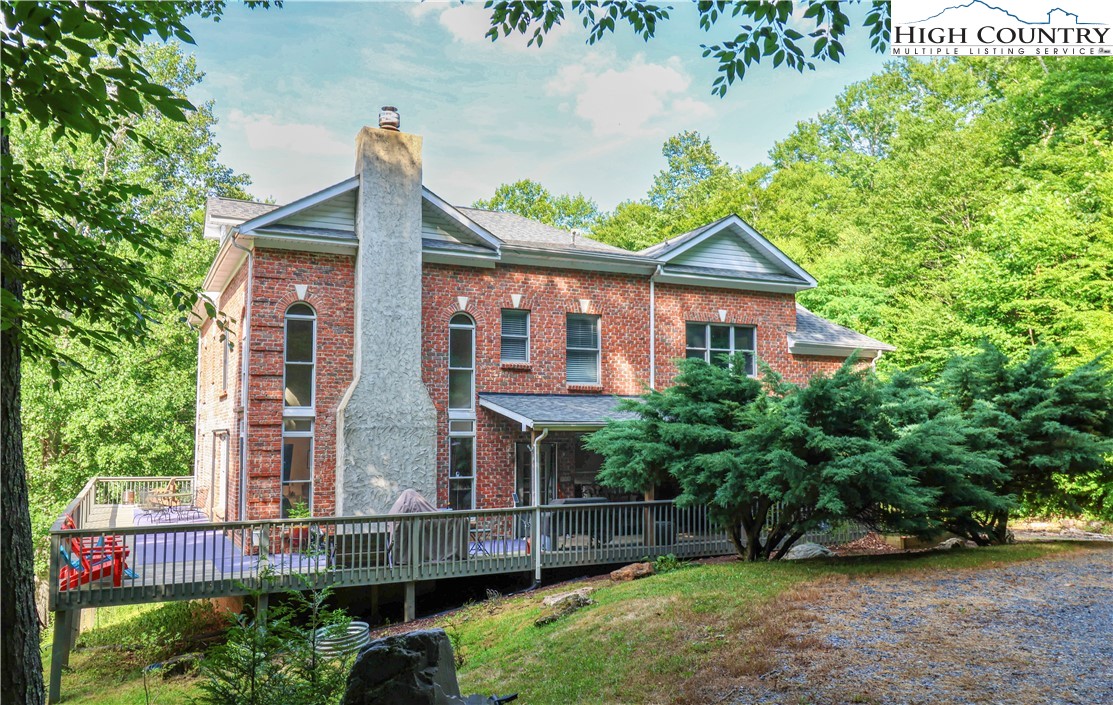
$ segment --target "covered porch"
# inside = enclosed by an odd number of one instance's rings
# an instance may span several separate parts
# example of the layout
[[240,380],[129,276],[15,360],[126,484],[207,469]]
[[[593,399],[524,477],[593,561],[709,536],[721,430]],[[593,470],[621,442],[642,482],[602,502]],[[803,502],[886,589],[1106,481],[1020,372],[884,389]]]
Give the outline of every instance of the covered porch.
[[533,463],[535,455],[538,465],[537,474],[541,505],[588,504],[607,502],[634,502],[644,500],[643,496],[603,486],[598,481],[598,473],[603,463],[602,456],[583,447],[584,437],[606,425],[609,420],[622,420],[633,418],[633,413],[618,410],[620,402],[631,397],[613,395],[553,394],[505,394],[480,392],[479,405],[520,428],[520,435],[514,446],[514,497],[516,506],[531,506],[533,502]]

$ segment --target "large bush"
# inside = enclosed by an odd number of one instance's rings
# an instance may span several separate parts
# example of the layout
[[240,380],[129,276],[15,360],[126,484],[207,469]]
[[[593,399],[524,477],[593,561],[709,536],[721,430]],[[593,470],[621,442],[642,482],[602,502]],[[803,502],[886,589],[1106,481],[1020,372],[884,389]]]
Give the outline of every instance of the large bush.
[[766,369],[763,382],[746,376],[744,363],[723,367],[685,359],[674,386],[625,403],[639,418],[611,424],[588,438],[587,446],[605,456],[602,483],[640,492],[672,475],[680,486],[679,505],[707,504],[713,517],[729,532],[740,556],[748,560],[779,558],[806,533],[834,521],[853,520],[881,529],[928,535],[945,525],[967,526],[973,513],[1008,512],[1009,500],[987,489],[999,478],[1000,466],[993,456],[979,452],[983,431],[971,425],[959,411],[905,375],[885,383],[851,360],[831,376],[816,376],[805,386],[791,385]]

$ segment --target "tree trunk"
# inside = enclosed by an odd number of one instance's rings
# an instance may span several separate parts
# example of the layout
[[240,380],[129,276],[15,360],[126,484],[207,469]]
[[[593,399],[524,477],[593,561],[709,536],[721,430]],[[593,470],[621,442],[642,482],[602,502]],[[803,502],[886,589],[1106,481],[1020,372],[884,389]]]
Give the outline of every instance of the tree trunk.
[[1009,512],[1006,510],[1000,510],[993,513],[992,536],[995,544],[1004,544],[1008,543],[1009,536],[1008,525]]
[[[33,547],[22,443],[21,408],[21,357],[18,318],[0,336],[0,528],[3,534],[0,543],[0,634],[0,702],[40,705],[44,702],[42,663],[39,648],[39,623],[35,605]],[[1,223],[3,237],[0,250],[14,272],[18,272],[22,264],[21,250],[15,239],[15,224],[8,218]],[[17,277],[3,276],[0,286],[17,301],[22,301],[22,284]],[[5,134],[0,137],[0,150],[6,158],[9,154],[9,137]],[[10,193],[12,183],[6,177],[1,188],[4,195]]]

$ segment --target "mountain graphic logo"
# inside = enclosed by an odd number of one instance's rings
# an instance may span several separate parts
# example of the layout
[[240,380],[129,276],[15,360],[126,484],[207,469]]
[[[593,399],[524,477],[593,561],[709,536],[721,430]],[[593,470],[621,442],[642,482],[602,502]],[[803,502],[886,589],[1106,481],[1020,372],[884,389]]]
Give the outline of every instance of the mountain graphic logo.
[[910,22],[907,24],[918,24],[930,22],[945,15],[950,19],[961,21],[967,19],[962,15],[971,14],[979,15],[989,21],[988,16],[997,15],[1000,19],[994,20],[999,22],[1008,20],[1030,26],[1104,26],[1099,22],[1081,22],[1078,14],[1059,7],[1053,8],[1047,12],[1043,19],[1035,20],[1025,19],[1001,7],[988,3],[983,0],[972,0],[964,4],[950,6],[926,18]]

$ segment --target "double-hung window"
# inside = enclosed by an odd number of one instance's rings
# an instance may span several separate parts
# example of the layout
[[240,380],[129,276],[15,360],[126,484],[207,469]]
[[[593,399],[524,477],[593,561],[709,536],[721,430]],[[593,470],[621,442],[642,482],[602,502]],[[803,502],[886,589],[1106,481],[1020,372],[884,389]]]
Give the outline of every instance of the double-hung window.
[[299,510],[294,514],[303,516],[312,509],[313,449],[313,421],[309,419],[298,419],[286,418],[283,423],[282,486],[282,519],[290,516],[292,510]]
[[598,315],[575,314],[567,314],[567,382],[571,384],[600,384],[600,360],[601,354],[600,319]]
[[756,329],[751,326],[739,326],[688,322],[686,326],[686,357],[690,359],[701,359],[709,363],[724,367],[728,365],[730,357],[737,353],[741,353],[745,361],[745,373],[751,376],[756,375]]
[[529,363],[529,336],[530,312],[526,310],[514,309],[502,309],[501,316],[501,348],[500,357],[502,363]]
[[475,420],[449,420],[449,450],[450,454],[449,477],[449,506],[454,510],[469,510],[474,508],[475,498]]

